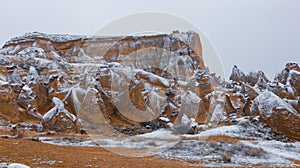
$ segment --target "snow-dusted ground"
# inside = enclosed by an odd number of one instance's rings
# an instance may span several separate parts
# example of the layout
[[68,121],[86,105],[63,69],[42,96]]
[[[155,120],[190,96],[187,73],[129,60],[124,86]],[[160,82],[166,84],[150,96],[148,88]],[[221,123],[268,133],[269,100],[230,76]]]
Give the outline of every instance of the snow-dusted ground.
[[[88,139],[70,138],[56,138],[44,137],[39,139],[41,142],[58,145],[77,146],[85,146],[104,147],[118,154],[118,148],[125,148],[129,150],[140,149],[138,150],[147,149],[143,155],[147,155],[156,154],[156,157],[167,159],[176,159],[193,163],[192,165],[199,166],[241,166],[258,165],[287,166],[300,166],[288,159],[296,160],[300,160],[300,142],[291,142],[287,143],[271,140],[265,140],[254,134],[252,130],[242,125],[233,125],[231,126],[223,126],[207,130],[195,135],[175,135],[170,130],[162,129],[149,133],[130,137],[114,137],[96,138],[96,137]],[[210,136],[222,136],[238,138],[242,138],[246,140],[240,140],[236,142],[214,141],[207,140],[204,138]],[[181,140],[183,138],[187,139],[189,140]],[[138,156],[142,156],[140,152]],[[199,139],[194,139],[198,137]]]
[[[247,119],[243,118],[239,118],[239,124],[235,125],[218,127],[206,130],[194,135],[182,135],[186,139],[192,139],[190,140],[183,140],[171,148],[158,155],[160,157],[170,159],[177,159],[187,161],[191,161],[197,165],[208,166],[236,166],[261,165],[284,166],[299,166],[289,160],[289,159],[296,160],[300,160],[300,142],[289,142],[289,143],[272,140],[264,140],[270,138],[268,134],[261,132],[267,132],[268,128],[263,128],[253,124],[249,123]],[[222,141],[216,142],[205,139],[212,136],[220,136],[224,137],[246,139],[244,140],[240,140],[235,143]]]
[[[160,157],[170,159],[177,159],[185,161],[192,161],[198,165],[209,166],[232,166],[261,165],[292,166],[296,166],[295,164],[285,158],[275,154],[270,153],[263,148],[249,146],[244,144],[245,141],[236,143],[226,142],[215,142],[192,140],[183,140],[176,145],[172,148],[158,155]],[[287,152],[288,148],[285,149]]]
[[300,142],[289,143],[285,143],[277,141],[271,140],[273,141],[267,141],[263,140],[265,141],[240,141],[241,144],[251,147],[257,148],[261,148],[266,152],[271,154],[274,155],[282,157],[287,158],[298,160],[300,160]]
[[[144,155],[154,154],[156,151],[156,157],[167,159],[176,159],[184,161],[191,162],[197,166],[243,166],[254,165],[291,166],[299,166],[289,160],[289,159],[300,160],[300,142],[292,143],[284,143],[276,141],[258,140],[253,141],[249,140],[241,140],[236,143],[219,141],[221,142],[192,140],[182,140],[178,142],[174,142],[151,139],[152,140],[140,139],[129,139],[121,140],[116,138],[114,139],[95,139],[97,140],[90,139],[83,141],[79,139],[69,139],[65,138],[57,139],[41,138],[40,140],[45,143],[60,145],[85,146],[101,146],[116,152],[117,148],[140,149],[153,149],[152,153],[148,151]],[[153,150],[155,149],[161,149],[159,150]]]
[[164,148],[168,145],[177,142],[181,139],[179,136],[173,134],[169,131],[165,129],[161,129],[150,133],[134,136],[117,137],[91,136],[92,137],[88,139],[84,139],[74,138],[75,139],[67,138],[62,138],[40,137],[39,139],[40,141],[46,143],[59,145],[70,146],[95,146],[108,147],[137,148],[154,148],[152,147],[160,148]]
[[[156,131],[142,135],[132,136],[109,137],[105,136],[91,136],[91,138],[84,139],[76,138],[60,138],[42,137],[38,138],[39,141],[50,144],[66,146],[81,146],[98,147],[102,147],[107,149],[118,154],[129,156],[133,156],[138,157],[152,155],[170,148],[177,144],[181,139],[181,137],[173,134],[169,130],[161,129]],[[119,148],[126,149],[126,152],[118,151]],[[36,138],[31,140],[37,140]]]
[[102,138],[85,139],[73,138],[75,139],[67,138],[57,138],[53,139],[48,137],[42,137],[38,139],[42,142],[56,145],[69,146],[98,146],[106,148],[128,148],[143,149],[148,148],[150,149],[155,147],[156,148],[164,148],[171,145],[175,142],[175,143],[178,141],[171,140],[173,141],[167,140],[156,139],[150,138],[152,139],[144,138],[126,138],[128,139],[120,138],[110,138],[106,137]]
[[[134,156],[143,156],[156,154],[159,151],[163,151],[172,147],[180,141],[182,137],[172,134],[170,130],[163,129],[159,130],[145,134],[133,136],[127,136],[113,137],[94,135],[96,136],[90,136],[91,138],[82,139],[80,138],[60,138],[42,137],[38,138],[39,141],[50,144],[66,146],[83,146],[98,147],[102,147],[112,151],[119,154],[130,156],[133,154],[127,151],[142,150],[141,152],[134,154]],[[120,148],[127,149],[126,153],[121,152],[114,150]]]

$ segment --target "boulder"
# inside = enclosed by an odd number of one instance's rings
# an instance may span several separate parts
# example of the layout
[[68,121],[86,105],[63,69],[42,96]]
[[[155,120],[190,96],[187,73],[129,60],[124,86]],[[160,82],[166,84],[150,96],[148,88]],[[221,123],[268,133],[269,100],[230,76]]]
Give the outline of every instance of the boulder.
[[261,94],[255,98],[251,107],[251,114],[254,115],[258,115],[261,117],[261,121],[265,123],[270,127],[271,127],[274,132],[279,132],[292,139],[299,140],[300,140],[300,114],[289,104],[273,93],[268,91],[265,91],[265,92]]

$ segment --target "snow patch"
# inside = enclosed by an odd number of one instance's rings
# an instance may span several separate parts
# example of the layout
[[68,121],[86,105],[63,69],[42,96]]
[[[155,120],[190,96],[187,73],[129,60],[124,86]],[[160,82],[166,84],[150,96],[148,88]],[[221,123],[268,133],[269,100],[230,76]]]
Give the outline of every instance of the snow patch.
[[170,85],[169,81],[166,79],[157,75],[144,71],[140,70],[137,70],[136,74],[139,75],[140,75],[145,78],[149,80],[150,82],[155,83],[159,83],[166,87],[169,87]]
[[164,129],[158,129],[160,130],[152,131],[154,132],[138,135],[136,136],[139,137],[153,139],[169,140],[179,140],[180,137],[173,134],[172,133],[171,131]]
[[54,116],[59,115],[60,112],[62,112],[66,114],[72,121],[75,121],[76,120],[76,116],[70,113],[64,108],[64,104],[63,103],[59,98],[55,97],[53,97],[52,102],[56,105],[51,109],[45,114],[44,113],[43,119],[44,121],[48,121],[52,119]]
[[1,167],[6,168],[31,168],[28,166],[23,164],[17,163],[9,163],[11,164],[7,163],[0,163],[0,167],[3,168]]

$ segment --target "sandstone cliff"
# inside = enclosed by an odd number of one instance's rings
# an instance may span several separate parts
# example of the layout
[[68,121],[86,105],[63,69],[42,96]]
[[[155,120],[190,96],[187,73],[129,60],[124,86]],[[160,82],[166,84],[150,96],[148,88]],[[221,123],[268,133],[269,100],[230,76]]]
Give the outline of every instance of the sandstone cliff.
[[[137,132],[150,131],[164,126],[159,117],[167,117],[173,122],[181,120],[176,115],[182,115],[180,111],[182,101],[190,102],[189,93],[193,92],[195,99],[205,99],[206,95],[212,91],[212,81],[202,59],[202,47],[198,34],[193,32],[164,34],[148,36],[104,37],[60,35],[49,35],[35,32],[19,37],[13,38],[4,45],[0,52],[1,56],[1,115],[3,121],[16,123],[29,122],[36,124],[42,124],[44,130],[69,131],[78,131],[83,126],[87,128],[100,126],[107,123],[122,132],[132,134]],[[197,118],[199,108],[195,103],[195,110],[189,118]],[[208,109],[207,103],[204,103],[203,108]]]
[[142,36],[109,37],[63,35],[51,35],[36,32],[13,38],[4,45],[0,51],[0,121],[2,125],[12,123],[35,131],[86,132],[93,134],[104,133],[111,133],[112,130],[131,135],[149,132],[163,127],[170,128],[179,133],[197,133],[201,130],[225,125],[239,124],[239,118],[259,116],[261,123],[271,128],[274,132],[282,134],[292,139],[300,139],[299,131],[300,89],[300,69],[298,63],[288,63],[284,69],[271,82],[262,71],[252,71],[246,74],[235,65],[229,82],[224,82],[215,75],[210,73],[203,60],[200,36],[194,32],[188,32]]

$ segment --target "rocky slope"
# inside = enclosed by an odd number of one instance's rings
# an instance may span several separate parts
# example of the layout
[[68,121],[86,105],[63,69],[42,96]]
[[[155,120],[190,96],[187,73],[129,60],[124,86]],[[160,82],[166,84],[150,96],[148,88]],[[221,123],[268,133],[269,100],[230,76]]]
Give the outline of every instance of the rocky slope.
[[230,76],[231,82],[227,84],[227,87],[232,94],[232,99],[236,100],[240,97],[239,101],[235,101],[238,110],[237,113],[242,116],[246,115],[255,116],[260,116],[260,121],[271,127],[274,132],[281,133],[292,139],[300,140],[300,92],[299,93],[300,76],[299,65],[296,63],[287,63],[285,69],[276,75],[273,81],[268,80],[264,73],[262,71],[256,72],[251,72],[246,76],[236,65],[233,69],[232,75]]
[[273,81],[268,79],[262,71],[255,72],[253,71],[246,75],[236,65],[233,69],[229,82],[224,82],[210,72],[203,62],[201,41],[198,34],[194,32],[173,33],[148,36],[107,37],[59,35],[51,35],[35,32],[11,39],[5,44],[0,51],[0,124],[5,125],[12,124],[38,131],[78,132],[96,134],[100,131],[110,133],[111,129],[130,135],[149,132],[161,128],[172,128],[175,132],[196,134],[208,129],[220,126],[242,124],[242,122],[250,122],[269,135],[267,138],[283,140],[285,136],[292,140],[300,140],[300,99],[300,69],[298,63],[288,63],[285,69],[278,74]]

